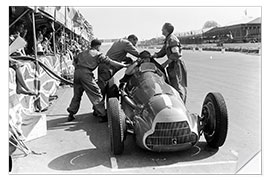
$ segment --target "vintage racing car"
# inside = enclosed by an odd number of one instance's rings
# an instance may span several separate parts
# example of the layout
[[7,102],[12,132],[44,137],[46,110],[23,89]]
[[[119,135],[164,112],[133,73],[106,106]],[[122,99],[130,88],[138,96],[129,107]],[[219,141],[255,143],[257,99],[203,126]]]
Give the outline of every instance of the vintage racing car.
[[167,83],[166,74],[164,70],[154,59],[150,58],[139,59],[127,68],[124,77],[120,81],[120,86],[113,80],[110,81],[108,89],[107,102],[108,124],[110,134],[111,150],[114,154],[122,154],[124,150],[124,143],[127,132],[133,133],[137,144],[142,148],[152,151],[176,151],[188,149],[195,145],[199,140],[201,135],[204,134],[206,141],[210,147],[217,148],[223,145],[227,135],[228,123],[227,108],[223,97],[220,93],[214,92],[208,93],[203,103],[202,108],[201,115],[189,112],[179,94],[174,88]]

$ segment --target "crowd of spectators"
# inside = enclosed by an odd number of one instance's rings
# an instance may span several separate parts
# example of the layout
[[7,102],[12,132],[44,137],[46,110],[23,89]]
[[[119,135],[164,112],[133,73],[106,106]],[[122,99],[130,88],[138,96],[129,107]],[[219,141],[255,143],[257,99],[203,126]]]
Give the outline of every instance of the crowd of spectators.
[[[51,27],[48,22],[48,26],[42,25],[38,26],[36,32],[36,41],[37,55],[54,55],[54,46],[55,48],[55,53],[60,54],[67,54],[73,56],[84,50],[88,48],[89,42],[71,32],[65,32],[64,27],[60,27],[59,29],[55,31],[55,47],[53,41],[53,31]],[[26,46],[22,48],[11,54],[11,56],[17,56],[34,55],[34,49],[35,51],[34,45],[33,32],[25,28],[26,26],[24,22],[19,20],[19,21],[15,23],[13,28],[10,29],[9,44],[11,44],[19,36],[26,41]]]
[[[55,32],[55,47],[53,43],[53,31],[51,27],[48,22],[48,26],[44,25],[38,26],[36,32],[36,47],[38,56],[45,56],[54,55],[54,53],[58,54],[67,55],[72,61],[74,56],[76,56],[80,52],[88,48],[88,42],[83,39],[70,33],[66,33],[62,26]],[[15,70],[16,74],[17,94],[38,95],[34,91],[30,90],[24,80],[22,75],[21,68],[23,65],[20,61],[16,60],[14,56],[33,56],[35,51],[34,45],[33,32],[30,27],[27,30],[27,26],[24,21],[19,20],[10,28],[9,41],[10,47],[14,41],[18,38],[20,39],[20,43],[23,42],[22,45],[18,45],[14,51],[10,52],[9,63],[9,67]],[[54,52],[54,47],[56,48]]]

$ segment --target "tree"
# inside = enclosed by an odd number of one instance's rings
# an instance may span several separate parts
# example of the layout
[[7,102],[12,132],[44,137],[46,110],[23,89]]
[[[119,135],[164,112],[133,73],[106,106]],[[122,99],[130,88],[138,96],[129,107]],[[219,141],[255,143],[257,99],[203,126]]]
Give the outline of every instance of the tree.
[[216,27],[220,25],[215,21],[211,20],[204,23],[206,24],[203,25],[203,29],[207,28]]

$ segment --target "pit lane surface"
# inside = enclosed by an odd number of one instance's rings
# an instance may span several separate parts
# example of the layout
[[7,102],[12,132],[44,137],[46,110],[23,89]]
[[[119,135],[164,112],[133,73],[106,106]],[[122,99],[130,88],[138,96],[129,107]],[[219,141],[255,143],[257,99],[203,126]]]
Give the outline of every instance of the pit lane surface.
[[[109,136],[107,128],[107,123],[98,123],[98,119],[92,115],[92,107],[85,95],[83,97],[80,111],[73,122],[66,122],[67,111],[65,110],[68,105],[72,97],[72,88],[59,89],[58,93],[59,98],[50,108],[48,112],[46,112],[48,121],[48,131],[46,136],[26,143],[32,149],[38,152],[46,152],[46,154],[38,155],[29,155],[26,157],[21,157],[21,152],[17,150],[13,156],[14,161],[13,174],[104,174],[141,173],[145,174],[158,173],[171,173],[178,174],[201,173],[205,174],[212,173],[235,173],[239,170],[255,155],[261,150],[261,56],[235,53],[184,51],[183,59],[185,60],[188,73],[188,92],[187,107],[190,112],[194,112],[200,114],[202,103],[206,94],[210,91],[216,91],[222,93],[227,104],[229,120],[229,127],[227,139],[224,145],[218,149],[212,149],[208,147],[203,137],[197,145],[197,146],[187,151],[170,153],[155,153],[143,150],[136,146],[132,136],[128,136],[125,142],[125,149],[123,155],[119,156],[113,156],[110,152]],[[122,71],[117,74],[117,78],[121,76]]]

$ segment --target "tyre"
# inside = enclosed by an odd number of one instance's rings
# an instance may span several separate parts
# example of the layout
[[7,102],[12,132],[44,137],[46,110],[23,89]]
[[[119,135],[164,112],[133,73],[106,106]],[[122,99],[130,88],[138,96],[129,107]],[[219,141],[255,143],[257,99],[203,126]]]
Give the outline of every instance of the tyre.
[[115,97],[115,98],[119,99],[119,90],[117,85],[116,84],[112,85],[111,87],[109,87],[106,89],[107,99]]
[[203,123],[203,131],[205,138],[207,142],[210,147],[217,148],[223,145],[226,139],[228,128],[228,117],[227,110],[224,98],[223,97],[220,93],[208,93],[203,103],[202,111]]
[[12,158],[9,154],[9,172],[13,171],[12,170]]
[[110,138],[111,151],[116,155],[122,154],[124,150],[124,144],[125,128],[126,130],[125,123],[125,117],[123,112],[120,107],[120,104],[117,98],[113,97],[115,98],[112,98],[108,99],[108,110],[107,108],[108,114],[108,122],[109,126]]
[[106,89],[107,99],[114,97],[117,97],[115,98],[119,99],[119,91],[118,87],[116,83],[116,81],[113,76],[108,82],[107,87],[106,85]]

